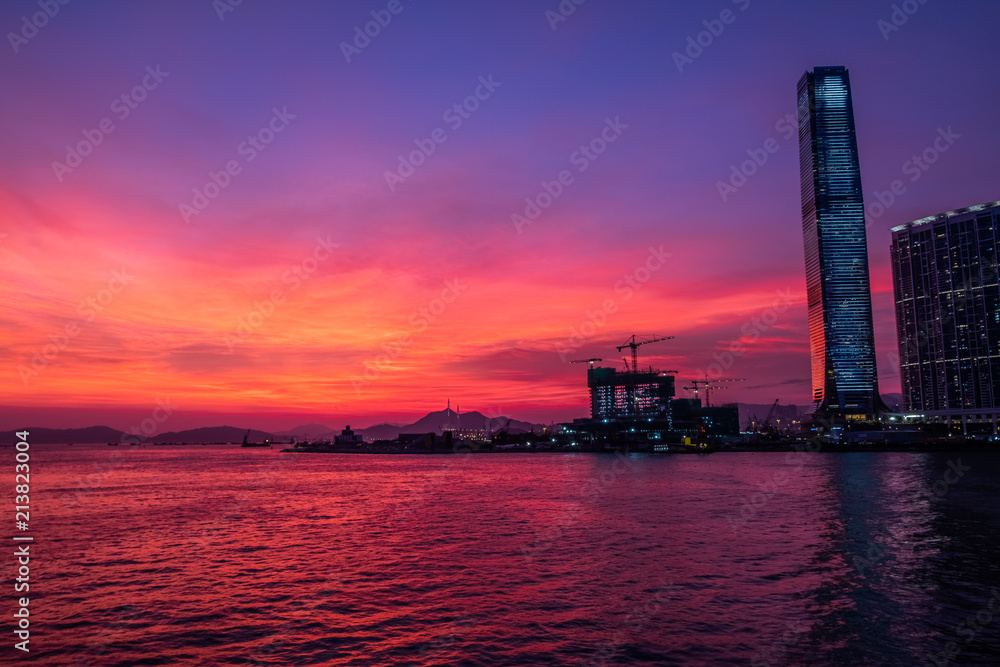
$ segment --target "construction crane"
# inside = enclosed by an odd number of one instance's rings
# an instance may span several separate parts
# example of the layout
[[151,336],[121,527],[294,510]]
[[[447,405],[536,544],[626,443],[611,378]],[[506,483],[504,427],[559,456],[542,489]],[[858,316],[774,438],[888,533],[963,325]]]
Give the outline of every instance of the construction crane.
[[593,364],[604,360],[601,358],[592,358],[585,360],[575,360],[567,362],[571,364],[584,363],[589,363],[591,368],[593,368]]
[[764,420],[762,422],[755,414],[748,425],[748,431],[756,435],[761,439],[774,440],[780,439],[781,434],[778,428],[771,422],[779,405],[779,400],[777,399],[771,406]]
[[771,422],[779,405],[779,399],[777,399],[771,407],[766,417],[760,426],[760,432],[769,435],[777,432],[776,427]]
[[715,387],[719,389],[727,388],[723,386],[716,387],[717,384],[732,382],[745,381],[745,378],[722,378],[709,380],[707,376],[704,380],[688,380],[694,386],[682,388],[686,390],[693,390],[696,398],[698,398],[699,385],[703,386],[705,393],[705,407],[710,407],[710,396],[709,391],[711,387]]
[[[659,337],[653,336],[651,340],[637,341],[634,334],[622,345],[616,347],[619,352],[626,348],[631,348],[631,372],[638,373],[637,354],[637,348],[642,345],[673,339],[673,336]],[[629,365],[626,360],[627,369]]]

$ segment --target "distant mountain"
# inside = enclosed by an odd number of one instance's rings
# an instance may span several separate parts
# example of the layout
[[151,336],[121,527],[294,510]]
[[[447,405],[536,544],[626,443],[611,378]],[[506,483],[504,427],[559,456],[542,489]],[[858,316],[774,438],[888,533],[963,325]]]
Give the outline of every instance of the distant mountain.
[[440,433],[445,429],[468,428],[483,428],[486,418],[480,412],[471,412],[460,415],[449,408],[441,411],[431,412],[412,424],[402,427],[405,432],[431,432]]
[[[401,433],[432,433],[440,434],[446,429],[485,429],[488,423],[494,432],[507,425],[508,418],[504,417],[490,418],[477,411],[458,413],[450,409],[429,413],[412,424],[404,425],[382,424],[358,430],[367,440],[382,439],[394,439]],[[543,425],[516,420],[510,420],[509,431],[516,433],[542,429]]]
[[[241,443],[245,434],[247,433],[247,429],[238,427],[225,426],[192,429],[175,432],[168,432],[157,435],[143,442],[162,443],[217,443],[221,442],[232,443]],[[249,442],[261,442],[267,439],[276,440],[275,434],[251,429],[248,436]]]
[[[25,428],[29,433],[27,439],[28,444],[57,444],[80,443],[96,443],[119,442],[124,432],[104,426],[93,426],[79,429],[58,429],[31,427]],[[18,431],[2,431],[0,435],[0,440],[7,445],[21,440],[14,434]]]
[[[28,443],[35,444],[96,443],[114,442],[167,443],[241,443],[247,428],[228,426],[208,427],[162,433],[149,438],[140,438],[106,426],[95,426],[81,429],[28,428],[29,434]],[[506,417],[489,418],[476,411],[461,414],[448,409],[427,414],[412,424],[381,424],[355,431],[369,440],[381,439],[394,440],[401,433],[432,433],[441,434],[444,429],[485,429],[488,423],[493,431],[499,430],[509,422]],[[292,437],[300,440],[307,437],[309,441],[330,439],[341,431],[321,424],[306,424],[286,431],[272,433],[251,429],[248,438],[252,442],[261,442],[265,440],[285,440]],[[509,432],[516,433],[542,429],[543,425],[510,419]],[[13,443],[17,441],[15,431],[0,432],[0,442]]]
[[288,436],[316,438],[322,436],[327,436],[335,430],[329,426],[313,423],[309,424],[301,425],[286,431],[275,432],[275,435]]

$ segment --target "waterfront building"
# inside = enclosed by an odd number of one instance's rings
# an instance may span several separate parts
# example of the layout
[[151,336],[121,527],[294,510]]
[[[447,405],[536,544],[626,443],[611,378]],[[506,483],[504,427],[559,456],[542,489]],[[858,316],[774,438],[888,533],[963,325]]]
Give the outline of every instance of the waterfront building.
[[866,233],[861,178],[849,74],[845,67],[818,67],[807,73],[797,82],[801,195],[812,377],[812,399],[815,405],[815,417],[840,421],[872,421],[886,411],[878,391]]
[[354,432],[348,424],[341,432],[340,434],[335,436],[334,441],[334,445],[360,445],[364,443],[363,436]]
[[696,398],[674,399],[671,406],[674,430],[687,436],[698,436],[702,434],[709,436],[736,436],[740,435],[739,412],[738,404],[730,404],[709,407],[703,406],[701,400]]
[[1000,200],[927,217],[892,228],[891,253],[903,410],[923,414],[928,422],[944,423],[964,433],[996,433],[1000,406],[1000,287],[997,250],[1000,245]]
[[621,448],[657,451],[673,434],[671,404],[675,391],[675,377],[667,372],[650,370],[645,372],[619,372],[613,368],[598,367],[588,369],[587,377],[591,401],[591,418],[579,419],[563,425],[562,435],[568,445],[600,449],[612,449]]
[[663,419],[669,423],[671,419],[670,403],[675,393],[675,379],[673,375],[660,371],[636,372],[629,371],[622,373],[613,368],[596,367],[588,369],[588,384],[591,400],[591,416],[593,420],[645,418]]

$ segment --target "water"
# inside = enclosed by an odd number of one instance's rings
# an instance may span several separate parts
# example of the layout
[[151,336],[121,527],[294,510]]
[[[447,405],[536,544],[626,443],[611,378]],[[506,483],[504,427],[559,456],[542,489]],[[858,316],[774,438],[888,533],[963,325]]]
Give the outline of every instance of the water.
[[397,665],[946,664],[943,653],[953,641],[951,664],[996,664],[1000,659],[1000,595],[990,603],[1000,576],[1000,455],[881,453],[788,455],[781,453],[682,455],[498,454],[439,456],[294,454],[226,447],[118,447],[75,445],[32,448],[32,657],[37,665]]

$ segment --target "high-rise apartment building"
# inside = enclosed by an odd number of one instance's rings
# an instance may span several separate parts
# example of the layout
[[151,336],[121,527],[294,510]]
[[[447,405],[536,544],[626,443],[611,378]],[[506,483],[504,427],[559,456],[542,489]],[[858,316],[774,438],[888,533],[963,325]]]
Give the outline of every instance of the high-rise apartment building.
[[1000,280],[998,276],[998,248],[1000,244],[1000,202],[992,202],[939,214],[894,227],[891,251],[903,408],[908,411],[924,413],[928,421],[960,424],[967,433],[971,424],[980,424],[975,430],[996,432],[1000,401]]

